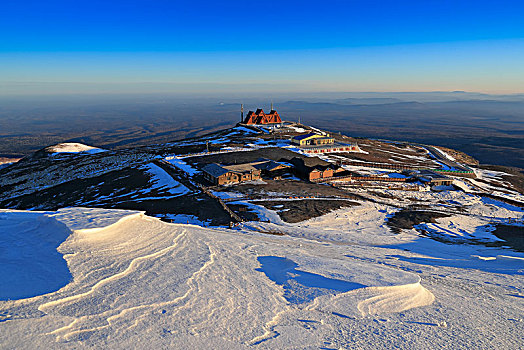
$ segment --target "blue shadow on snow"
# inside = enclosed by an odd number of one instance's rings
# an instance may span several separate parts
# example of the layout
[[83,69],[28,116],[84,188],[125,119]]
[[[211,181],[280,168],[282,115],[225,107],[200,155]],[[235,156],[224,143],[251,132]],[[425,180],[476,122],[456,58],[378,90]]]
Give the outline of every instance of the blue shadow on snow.
[[72,277],[62,254],[57,251],[57,247],[68,238],[71,232],[65,225],[38,212],[6,212],[0,214],[0,300],[14,300],[32,297],[56,291],[63,287],[71,281]]
[[367,286],[361,284],[337,279],[329,278],[313,273],[297,270],[298,264],[287,258],[274,256],[262,256],[257,258],[262,267],[255,269],[264,273],[268,278],[284,288],[284,296],[287,301],[291,303],[297,304],[309,302],[319,296],[327,294],[335,294],[338,292],[346,292]]

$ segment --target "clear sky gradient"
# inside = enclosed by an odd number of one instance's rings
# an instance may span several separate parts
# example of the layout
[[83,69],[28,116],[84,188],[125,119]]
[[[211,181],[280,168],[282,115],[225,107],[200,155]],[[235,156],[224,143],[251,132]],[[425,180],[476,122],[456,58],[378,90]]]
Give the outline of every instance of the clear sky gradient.
[[20,1],[3,2],[0,11],[0,94],[84,92],[160,92],[275,91],[410,91],[461,90],[502,93],[524,92],[524,1],[401,1],[284,1],[95,1]]

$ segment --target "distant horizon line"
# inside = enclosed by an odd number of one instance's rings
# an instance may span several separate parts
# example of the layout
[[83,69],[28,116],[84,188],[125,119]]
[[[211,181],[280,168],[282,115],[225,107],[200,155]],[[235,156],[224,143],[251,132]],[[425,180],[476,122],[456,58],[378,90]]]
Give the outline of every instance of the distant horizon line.
[[[54,82],[36,81],[32,82],[0,82],[0,97],[27,96],[61,96],[84,95],[164,95],[234,95],[271,94],[269,95],[283,94],[287,95],[294,94],[400,94],[462,94],[502,96],[515,96],[524,95],[524,91],[501,91],[449,90],[440,89],[432,90],[297,90],[292,89],[286,90],[266,90],[262,87],[268,87],[280,84],[262,83],[263,84],[222,83],[174,83],[164,82],[112,83],[80,82]],[[153,84],[158,85],[189,86],[193,87],[202,86],[225,86],[229,87],[242,86],[258,86],[259,88],[252,91],[240,91],[230,90],[222,91],[218,90],[202,91],[191,91],[193,90],[179,91],[160,90],[152,91],[63,91],[35,91],[31,92],[7,91],[10,84],[15,84],[19,87],[30,85],[44,85],[65,84],[95,86],[104,87],[102,86],[135,85],[144,85]]]

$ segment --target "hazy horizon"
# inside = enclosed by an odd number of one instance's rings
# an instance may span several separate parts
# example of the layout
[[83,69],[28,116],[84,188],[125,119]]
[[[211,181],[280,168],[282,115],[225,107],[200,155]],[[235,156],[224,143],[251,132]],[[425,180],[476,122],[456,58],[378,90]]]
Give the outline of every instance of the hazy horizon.
[[247,109],[268,108],[272,100],[283,116],[294,121],[299,120],[331,130],[359,136],[433,142],[458,148],[493,161],[524,165],[521,146],[524,103],[524,3],[517,1],[477,1],[473,3],[450,1],[325,1],[270,0],[262,2],[230,1],[225,2],[203,1],[190,3],[167,1],[77,1],[51,0],[44,2],[11,2],[4,4],[0,29],[5,35],[0,46],[0,125],[2,141],[0,154],[25,155],[43,146],[66,140],[82,140],[104,146],[121,147],[168,141],[230,126],[237,122],[241,102]]
[[[524,99],[524,92],[492,92],[477,90],[423,90],[419,91],[413,90],[342,90],[338,91],[334,90],[291,90],[281,91],[267,88],[268,85],[258,84],[259,90],[243,90],[239,89],[231,90],[226,89],[206,90],[201,88],[205,86],[240,87],[240,84],[184,84],[170,83],[156,84],[150,83],[122,84],[91,83],[87,84],[76,82],[0,82],[0,99],[9,100],[13,98],[18,99],[33,99],[69,97],[94,97],[104,99],[111,99],[116,97],[137,96],[147,97],[162,96],[177,98],[203,98],[214,99],[227,98],[240,100],[254,98],[284,99],[305,97],[310,98],[339,98],[346,96],[367,98],[375,96],[388,97],[399,96],[405,99],[409,95],[415,101],[424,96],[440,95],[445,99],[482,99],[515,98],[519,100]],[[149,86],[148,90],[135,89],[138,86]],[[164,89],[150,89],[151,84]],[[165,89],[169,85],[174,89]],[[55,91],[54,87],[59,87]]]

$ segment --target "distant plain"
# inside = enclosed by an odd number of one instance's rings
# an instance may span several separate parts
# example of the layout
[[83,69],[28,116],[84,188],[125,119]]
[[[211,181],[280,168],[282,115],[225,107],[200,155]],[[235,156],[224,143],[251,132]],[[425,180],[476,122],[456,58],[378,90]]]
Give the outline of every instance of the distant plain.
[[140,95],[77,95],[0,98],[0,157],[13,158],[23,157],[43,147],[62,142],[78,142],[109,149],[116,149],[163,143],[179,139],[198,136],[232,126],[240,120],[240,103],[244,103],[246,111],[259,107],[269,110],[271,99],[284,120],[297,121],[324,129],[356,137],[384,139],[432,144],[456,149],[471,155],[484,164],[494,164],[524,168],[524,95],[491,95],[461,92],[432,92],[428,93],[352,93],[294,94],[237,96],[227,95],[222,96]]

